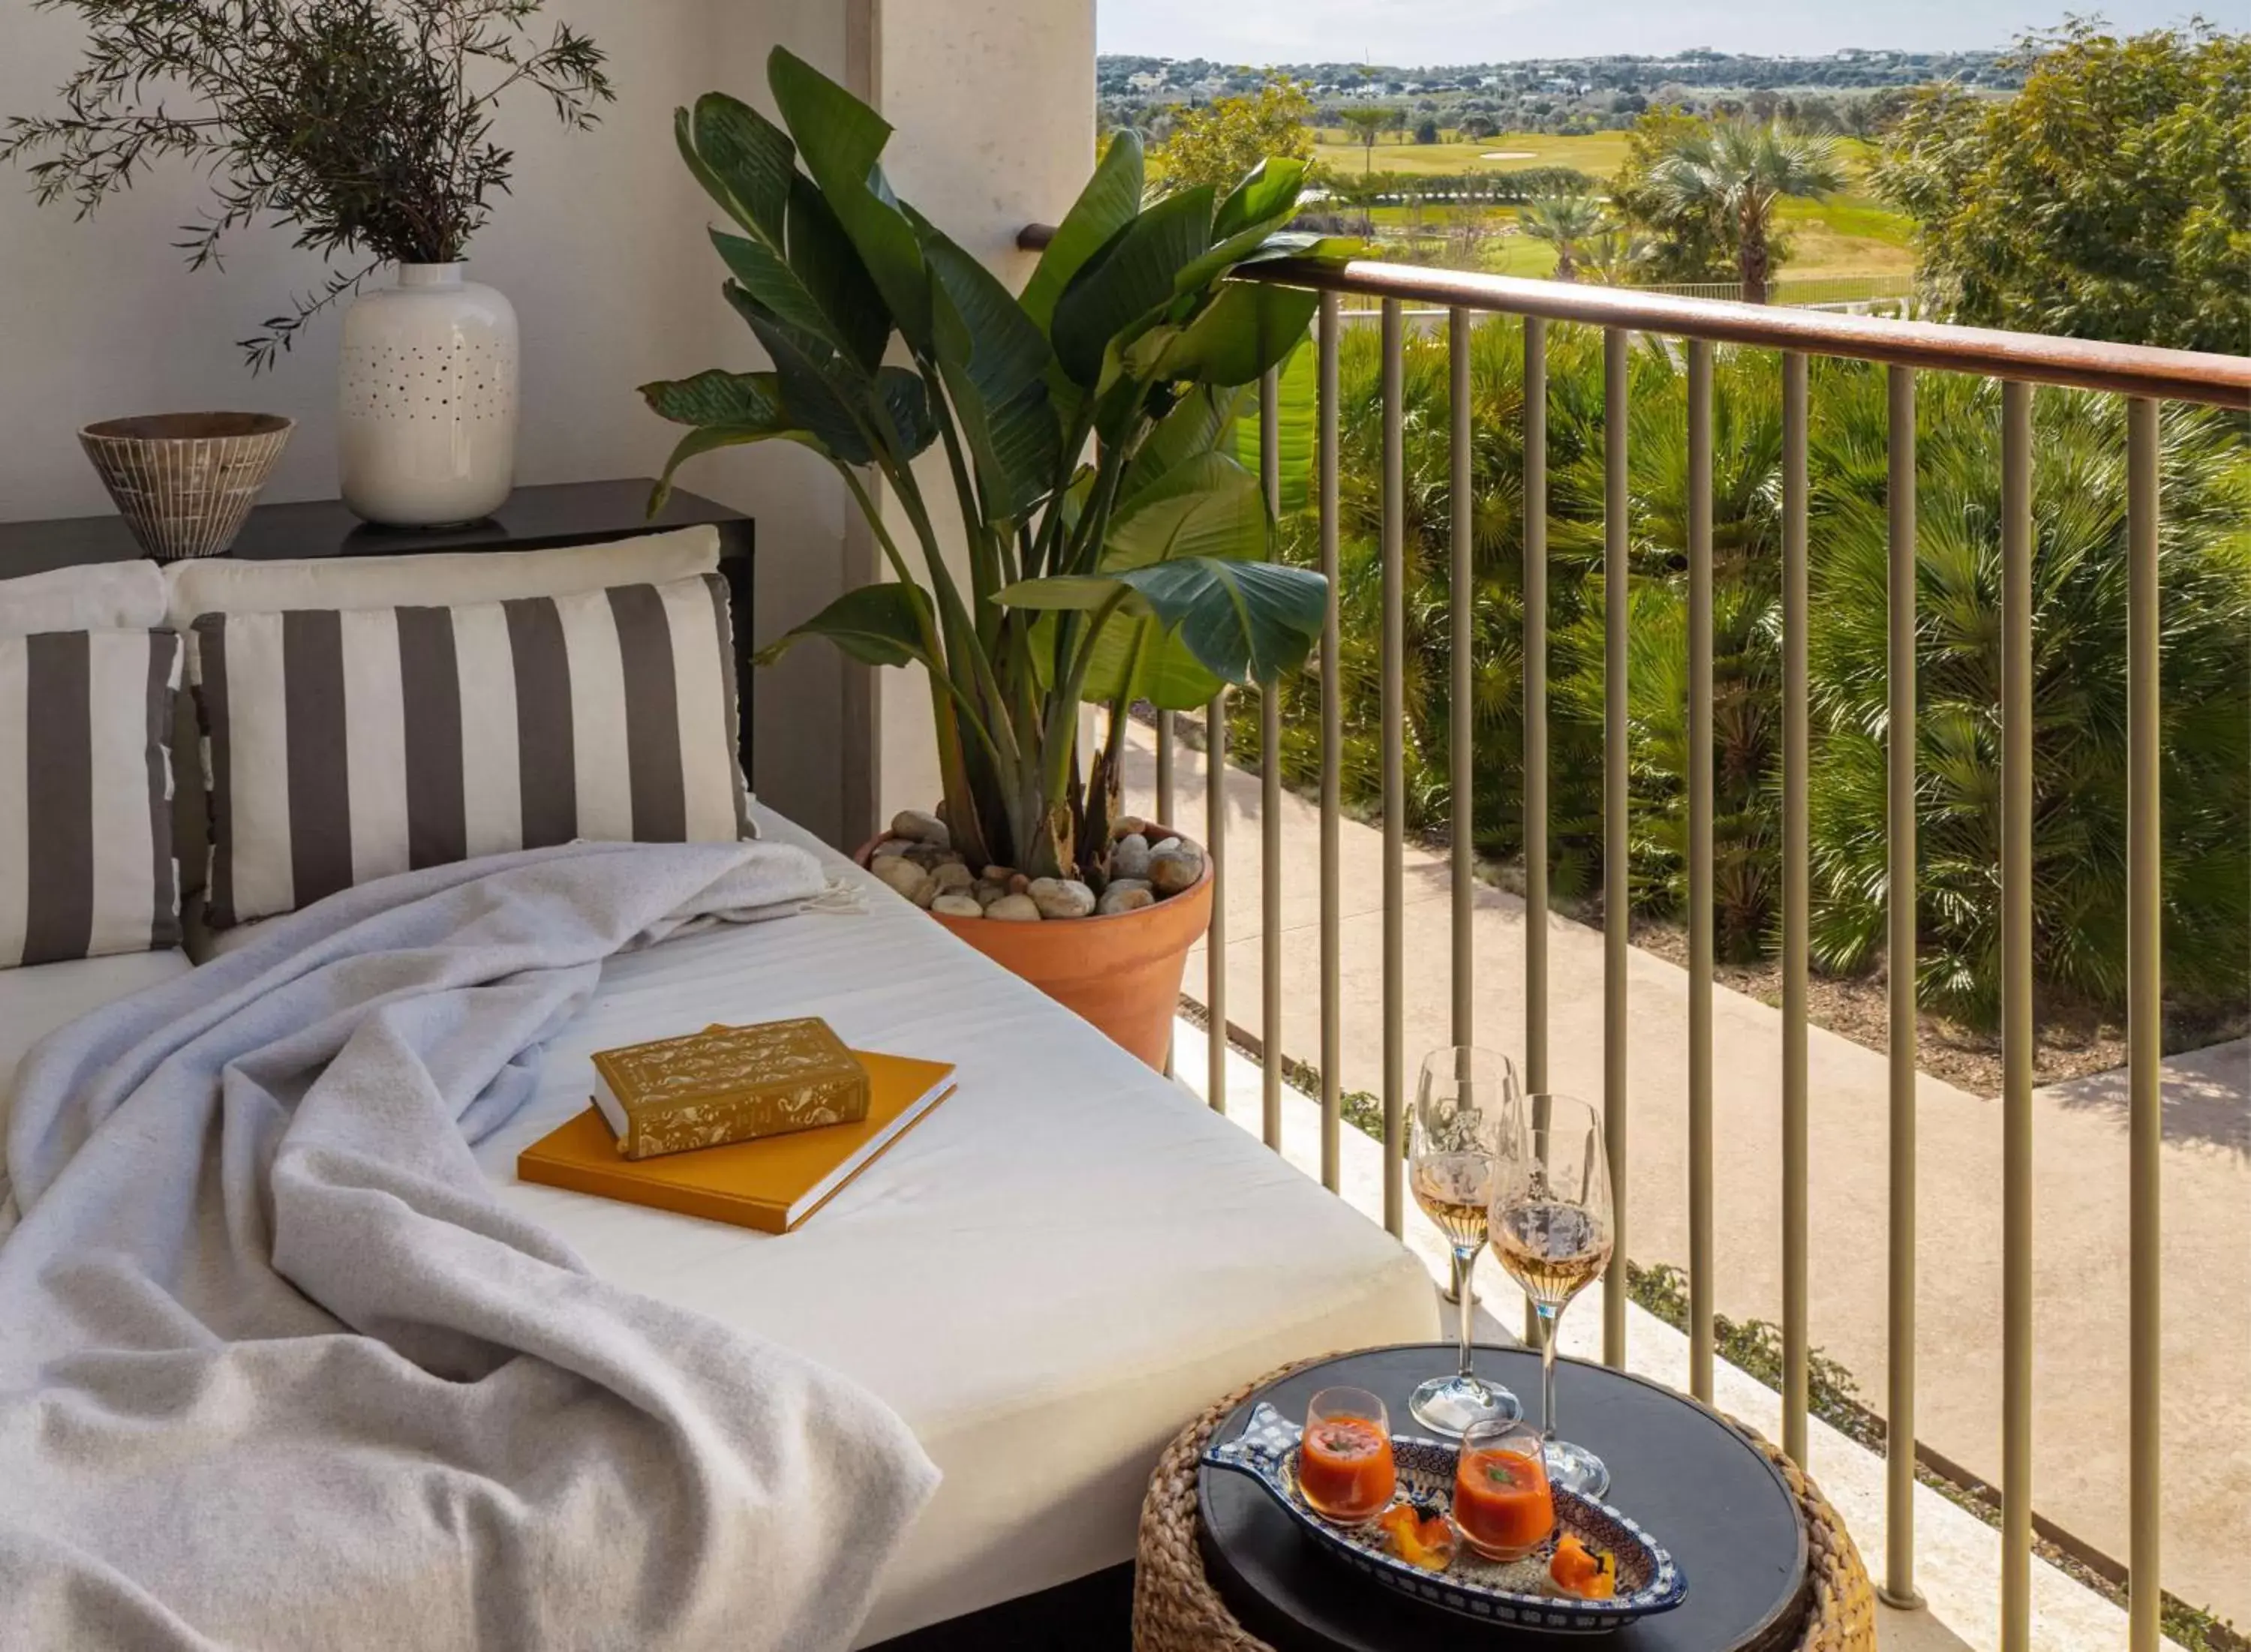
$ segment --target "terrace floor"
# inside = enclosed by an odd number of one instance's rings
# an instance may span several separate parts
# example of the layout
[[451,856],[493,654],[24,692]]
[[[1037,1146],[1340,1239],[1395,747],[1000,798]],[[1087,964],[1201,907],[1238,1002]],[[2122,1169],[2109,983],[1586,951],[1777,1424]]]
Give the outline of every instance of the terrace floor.
[[[2251,1397],[2241,1374],[2251,1342],[2251,1041],[2168,1062],[2164,1178],[2165,1582],[2172,1593],[2242,1624],[2251,1616]],[[2127,1552],[2127,1151],[2122,1081],[2108,1075],[2044,1089],[2035,1095],[2035,1505],[2043,1516],[2109,1555]],[[1979,1476],[1998,1476],[2000,1448],[2001,1146],[1998,1105],[1925,1075],[1919,1084],[1918,1438]],[[1812,1341],[1856,1377],[1863,1402],[1883,1408],[1885,1365],[1887,1073],[1883,1055],[1817,1027],[1811,1029]],[[1722,987],[1714,990],[1717,1305],[1736,1318],[1781,1318],[1780,1012]],[[1630,1251],[1637,1261],[1687,1263],[1686,971],[1638,950],[1630,964]],[[1343,1088],[1379,1091],[1382,1081],[1382,833],[1348,819],[1342,826]],[[1318,805],[1285,791],[1283,805],[1284,1051],[1303,1060],[1319,1053]],[[1445,857],[1409,846],[1406,857],[1406,1043],[1409,1076],[1423,1051],[1449,1042],[1451,874]],[[1550,919],[1550,1083],[1557,1090],[1597,1099],[1603,1092],[1601,933],[1573,922]],[[1227,785],[1229,1020],[1256,1035],[1261,1029],[1259,779],[1230,770]],[[1523,905],[1515,896],[1480,885],[1473,917],[1479,1040],[1521,1058]],[[1191,836],[1204,835],[1203,753],[1177,749],[1176,812]],[[1129,737],[1128,806],[1146,812],[1153,798],[1153,735],[1137,723]],[[1203,995],[1202,948],[1189,964],[1186,991]]]

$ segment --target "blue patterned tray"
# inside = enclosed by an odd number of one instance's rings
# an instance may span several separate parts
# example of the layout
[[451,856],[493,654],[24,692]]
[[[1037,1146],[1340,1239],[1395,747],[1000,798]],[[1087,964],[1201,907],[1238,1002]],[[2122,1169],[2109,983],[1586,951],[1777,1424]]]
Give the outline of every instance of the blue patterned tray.
[[[1679,1606],[1687,1595],[1687,1579],[1677,1563],[1630,1518],[1610,1507],[1558,1488],[1554,1491],[1559,1529],[1616,1556],[1617,1597],[1606,1600],[1584,1600],[1524,1590],[1524,1562],[1510,1568],[1489,1563],[1460,1544],[1444,1573],[1426,1571],[1395,1555],[1380,1527],[1344,1530],[1317,1517],[1305,1503],[1297,1483],[1297,1457],[1302,1428],[1262,1401],[1236,1439],[1208,1448],[1202,1461],[1212,1468],[1245,1474],[1258,1482],[1319,1545],[1339,1560],[1398,1592],[1472,1618],[1553,1634],[1600,1634]],[[1427,1514],[1451,1505],[1458,1455],[1456,1445],[1413,1436],[1393,1436],[1400,1496]],[[1537,1571],[1543,1574],[1554,1538],[1539,1552]]]

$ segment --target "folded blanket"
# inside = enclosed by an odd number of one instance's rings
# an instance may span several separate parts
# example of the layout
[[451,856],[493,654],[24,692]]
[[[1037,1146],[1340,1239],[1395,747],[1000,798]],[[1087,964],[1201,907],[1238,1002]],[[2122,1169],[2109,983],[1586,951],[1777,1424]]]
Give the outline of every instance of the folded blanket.
[[690,928],[793,913],[822,888],[817,862],[788,845],[576,845],[384,879],[273,923],[235,953],[56,1033],[23,1063],[7,1144],[17,1222],[0,1244],[0,1642],[9,1648],[715,1648],[804,1652],[848,1645],[883,1566],[935,1486],[936,1471],[901,1420],[869,1393],[802,1358],[602,1282],[556,1239],[497,1205],[469,1151],[531,1095],[542,1045],[588,1000],[605,957]]

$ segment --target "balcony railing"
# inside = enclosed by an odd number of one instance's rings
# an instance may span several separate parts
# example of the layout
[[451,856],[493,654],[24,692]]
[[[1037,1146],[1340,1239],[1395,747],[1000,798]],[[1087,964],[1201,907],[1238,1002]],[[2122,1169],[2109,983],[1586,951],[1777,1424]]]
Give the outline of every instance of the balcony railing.
[[[1887,970],[1889,992],[1886,1531],[1880,1593],[1896,1605],[1915,1600],[1915,1563],[1916,1222],[1916,378],[1923,371],[1973,374],[2002,381],[2003,1648],[2031,1648],[2033,978],[2033,387],[2067,386],[2127,397],[2131,1652],[2155,1652],[2159,1636],[2160,1267],[2159,401],[2251,406],[2251,359],[1360,261],[1337,268],[1275,262],[1244,278],[1320,290],[1316,494],[1321,566],[1332,585],[1321,659],[1339,658],[1340,294],[1376,300],[1382,307],[1383,1217],[1400,1234],[1407,1056],[1404,1042],[1404,341],[1403,306],[1442,306],[1448,314],[1453,499],[1471,496],[1471,329],[1479,315],[1520,317],[1523,327],[1525,1083],[1548,1089],[1548,325],[1555,321],[1603,329],[1604,589],[1625,590],[1629,580],[1628,347],[1637,333],[1679,341],[1687,356],[1688,523],[1688,1130],[1691,1388],[1712,1398],[1714,1356],[1713,355],[1718,343],[1782,352],[1782,1232],[1784,1449],[1802,1462],[1807,1454],[1809,1087],[1806,1073],[1810,916],[1809,358],[1816,355],[1882,365],[1888,384]],[[1624,1365],[1628,1306],[1628,605],[1605,602],[1603,791],[1603,1100],[1617,1237],[1604,1294],[1603,1359]],[[1319,852],[1322,1179],[1340,1183],[1341,1028],[1339,882],[1342,693],[1337,672],[1321,676]],[[1263,1132],[1278,1148],[1282,1130],[1280,761],[1263,761]],[[1214,1033],[1208,1093],[1217,1105],[1227,1091],[1225,695],[1208,713],[1207,833],[1216,889],[1204,995]],[[1451,923],[1454,1041],[1472,1043],[1472,787],[1453,786]],[[1470,513],[1457,510],[1451,523],[1451,634],[1472,635]],[[1262,473],[1271,505],[1280,499],[1276,381],[1262,387]],[[1160,715],[1156,758],[1159,818],[1171,820],[1174,734]],[[1472,720],[1452,717],[1451,772],[1470,772]],[[1281,750],[1279,695],[1262,695],[1262,750]],[[1470,700],[1472,652],[1452,651],[1451,692],[1457,706]],[[1029,250],[1049,232],[1035,225],[1021,238]]]

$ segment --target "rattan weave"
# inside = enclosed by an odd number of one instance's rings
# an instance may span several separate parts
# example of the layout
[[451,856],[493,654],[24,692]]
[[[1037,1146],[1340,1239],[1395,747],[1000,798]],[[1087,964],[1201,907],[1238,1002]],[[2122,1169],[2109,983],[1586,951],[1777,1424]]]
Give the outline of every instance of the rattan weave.
[[[1270,1645],[1238,1625],[1207,1577],[1197,1543],[1197,1487],[1200,1456],[1213,1431],[1247,1398],[1301,1369],[1303,1364],[1283,1368],[1224,1397],[1196,1418],[1163,1452],[1152,1479],[1140,1518],[1132,1614],[1134,1652],[1273,1652]],[[1817,1487],[1776,1448],[1738,1423],[1732,1425],[1776,1465],[1800,1507],[1806,1527],[1813,1595],[1808,1619],[1797,1637],[1785,1643],[1791,1652],[1875,1652],[1875,1593],[1853,1539]]]

